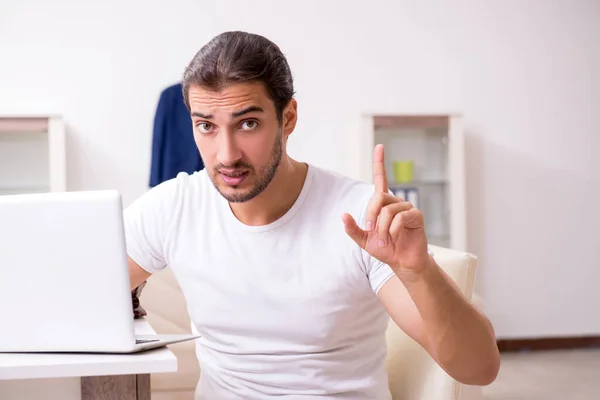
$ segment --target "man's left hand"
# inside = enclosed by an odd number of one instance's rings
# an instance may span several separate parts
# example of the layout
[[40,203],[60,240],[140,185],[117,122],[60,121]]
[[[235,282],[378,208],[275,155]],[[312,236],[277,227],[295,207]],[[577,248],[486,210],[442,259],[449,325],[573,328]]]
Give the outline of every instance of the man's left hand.
[[427,242],[424,226],[424,219],[421,211],[405,200],[389,193],[384,161],[384,149],[382,145],[377,145],[374,150],[374,185],[375,191],[372,197],[367,210],[364,229],[358,226],[351,214],[346,213],[342,216],[346,232],[358,245],[372,256],[391,267],[398,276],[408,278],[423,271],[431,265],[431,260],[428,253]]

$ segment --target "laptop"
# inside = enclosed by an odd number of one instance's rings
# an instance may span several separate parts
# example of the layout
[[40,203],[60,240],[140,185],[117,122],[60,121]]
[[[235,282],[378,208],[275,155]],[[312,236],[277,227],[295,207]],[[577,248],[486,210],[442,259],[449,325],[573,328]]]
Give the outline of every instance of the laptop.
[[0,352],[134,353],[198,338],[195,334],[146,336],[136,337],[123,222],[123,209],[121,196],[117,191],[101,190],[73,192],[0,195]]

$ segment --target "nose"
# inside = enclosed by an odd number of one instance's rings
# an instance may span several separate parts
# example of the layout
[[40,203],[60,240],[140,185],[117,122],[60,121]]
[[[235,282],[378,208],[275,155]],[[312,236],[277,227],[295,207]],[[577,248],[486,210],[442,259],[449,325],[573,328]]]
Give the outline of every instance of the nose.
[[223,132],[219,137],[218,142],[217,161],[221,164],[225,166],[231,166],[233,165],[242,158],[242,154],[241,150],[236,142],[235,137],[232,133],[228,132]]

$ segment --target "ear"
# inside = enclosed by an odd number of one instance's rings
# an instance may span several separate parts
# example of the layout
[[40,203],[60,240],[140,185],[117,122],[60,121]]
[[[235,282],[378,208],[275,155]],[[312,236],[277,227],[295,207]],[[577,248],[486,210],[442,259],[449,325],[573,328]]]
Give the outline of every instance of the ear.
[[283,127],[283,133],[285,137],[289,136],[294,130],[296,125],[297,119],[297,102],[293,97],[283,111],[283,121],[282,119]]

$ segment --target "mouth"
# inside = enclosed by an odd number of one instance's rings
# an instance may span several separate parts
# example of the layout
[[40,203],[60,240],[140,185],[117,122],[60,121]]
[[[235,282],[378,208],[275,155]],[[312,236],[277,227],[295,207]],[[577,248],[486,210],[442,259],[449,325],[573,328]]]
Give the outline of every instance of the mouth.
[[233,186],[237,186],[241,184],[245,180],[249,173],[249,171],[219,171],[219,175],[220,175],[222,180],[228,185]]

